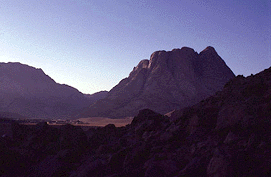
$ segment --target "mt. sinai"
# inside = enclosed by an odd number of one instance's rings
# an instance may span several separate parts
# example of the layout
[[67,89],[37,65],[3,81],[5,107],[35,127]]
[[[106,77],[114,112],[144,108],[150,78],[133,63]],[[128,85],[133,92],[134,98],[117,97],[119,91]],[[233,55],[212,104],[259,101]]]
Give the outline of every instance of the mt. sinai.
[[149,108],[159,113],[164,114],[173,110],[192,105],[222,89],[226,82],[235,76],[231,70],[217,53],[213,47],[208,47],[198,54],[193,49],[186,47],[179,49],[174,49],[171,51],[157,51],[152,54],[149,60],[142,60],[132,71],[127,78],[125,78],[109,91],[107,97],[98,101],[92,105],[79,116],[82,117],[106,117],[117,118],[135,116],[140,109]]

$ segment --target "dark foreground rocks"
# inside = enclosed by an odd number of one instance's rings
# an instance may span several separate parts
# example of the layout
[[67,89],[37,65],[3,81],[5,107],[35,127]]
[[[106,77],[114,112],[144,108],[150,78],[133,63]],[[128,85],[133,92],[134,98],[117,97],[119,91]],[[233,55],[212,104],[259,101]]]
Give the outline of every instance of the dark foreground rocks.
[[244,77],[238,76],[226,84],[223,90],[193,106],[171,112],[167,116],[156,113],[148,109],[141,110],[131,123],[125,127],[117,128],[112,124],[102,128],[92,128],[85,132],[78,127],[67,125],[57,128],[49,126],[45,123],[40,123],[34,127],[30,127],[13,123],[13,138],[0,137],[0,175],[5,176],[70,176],[75,177],[98,176],[118,177],[123,176],[168,177],[186,176],[208,176],[212,177],[235,176],[271,176],[271,68],[270,68],[254,76]]

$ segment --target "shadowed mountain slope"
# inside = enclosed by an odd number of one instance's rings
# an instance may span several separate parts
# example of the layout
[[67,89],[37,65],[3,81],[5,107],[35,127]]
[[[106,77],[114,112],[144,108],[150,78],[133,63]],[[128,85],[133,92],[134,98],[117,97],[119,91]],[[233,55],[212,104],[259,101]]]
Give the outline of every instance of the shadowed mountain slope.
[[153,110],[162,114],[166,113],[174,109],[178,109],[184,107],[194,104],[222,89],[225,83],[230,79],[234,77],[234,74],[217,53],[213,47],[208,47],[199,54],[192,49],[187,47],[184,47],[180,49],[174,49],[171,51],[157,51],[152,54],[149,60],[141,60],[129,75],[129,77],[122,80],[113,88],[109,92],[107,97],[98,101],[82,113],[79,117],[108,117],[117,118],[135,116],[140,109],[148,108]]
[[42,123],[38,124],[34,127],[11,123],[13,138],[0,137],[0,163],[0,175],[7,176],[59,176],[82,177],[88,176],[97,177],[127,176],[132,177],[193,177],[197,176],[204,177],[230,177],[234,176],[243,177],[266,177],[271,175],[271,68],[256,75],[247,77],[238,76],[230,80],[222,90],[192,106],[171,112],[168,117],[147,109],[141,110],[134,118],[130,125],[118,128],[111,124],[101,128],[91,128],[85,132],[77,126],[66,125],[58,128]]
[[26,117],[37,118],[68,118],[69,116],[82,109],[88,106],[95,101],[90,100],[92,99],[87,99],[83,94],[76,89],[67,85],[57,83],[43,72],[41,69],[37,69],[33,67],[19,63],[0,63],[0,111],[5,112],[16,113]]

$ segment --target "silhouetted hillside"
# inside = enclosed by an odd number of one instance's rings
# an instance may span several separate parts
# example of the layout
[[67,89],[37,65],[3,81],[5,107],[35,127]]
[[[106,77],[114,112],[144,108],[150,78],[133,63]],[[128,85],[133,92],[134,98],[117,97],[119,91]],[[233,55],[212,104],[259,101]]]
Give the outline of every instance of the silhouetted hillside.
[[37,118],[68,118],[72,114],[88,106],[95,101],[86,98],[83,94],[76,89],[67,85],[57,83],[43,72],[41,69],[37,69],[33,67],[26,65],[18,63],[0,63],[0,111],[5,112],[16,113],[26,117]]
[[172,177],[182,176],[186,177],[205,176],[211,177],[216,176],[236,176],[240,177],[255,176],[263,177],[271,175],[271,68],[256,75],[247,77],[238,76],[230,80],[221,91],[193,106],[171,112],[165,116],[148,109],[141,110],[131,123],[125,127],[117,128],[113,125],[108,125],[102,128],[92,128],[84,133],[80,128],[68,125],[57,128],[51,127],[44,122],[32,127],[12,123],[13,138],[0,137],[0,175],[11,176],[69,176],[73,177],[96,176],[136,176],[155,177],[159,176]]

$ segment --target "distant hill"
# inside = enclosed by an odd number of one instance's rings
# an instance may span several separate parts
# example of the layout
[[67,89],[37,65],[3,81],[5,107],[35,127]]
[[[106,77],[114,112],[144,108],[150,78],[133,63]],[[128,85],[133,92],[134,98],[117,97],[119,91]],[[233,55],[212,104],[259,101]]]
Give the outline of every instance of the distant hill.
[[[85,95],[80,92],[76,89],[67,85],[57,83],[40,69],[35,68],[24,64],[18,63],[0,63],[0,111],[19,114],[26,117],[37,118],[68,118],[76,112],[88,106],[94,102],[91,98],[86,98]],[[96,101],[99,98],[95,98],[95,102]]]
[[85,97],[92,101],[93,103],[101,99],[103,99],[108,95],[108,91],[99,91],[101,92],[97,92],[92,94],[85,94]]
[[180,49],[174,49],[171,51],[157,51],[152,54],[149,60],[142,60],[132,71],[127,78],[122,80],[113,88],[109,92],[107,97],[96,102],[83,112],[81,113],[79,117],[105,117],[118,118],[134,116],[142,109],[148,108],[160,113],[164,114],[174,109],[177,109],[192,105],[222,89],[224,85],[227,81],[235,76],[231,70],[217,53],[213,47],[208,47],[199,54],[192,49],[187,47],[184,47]]

